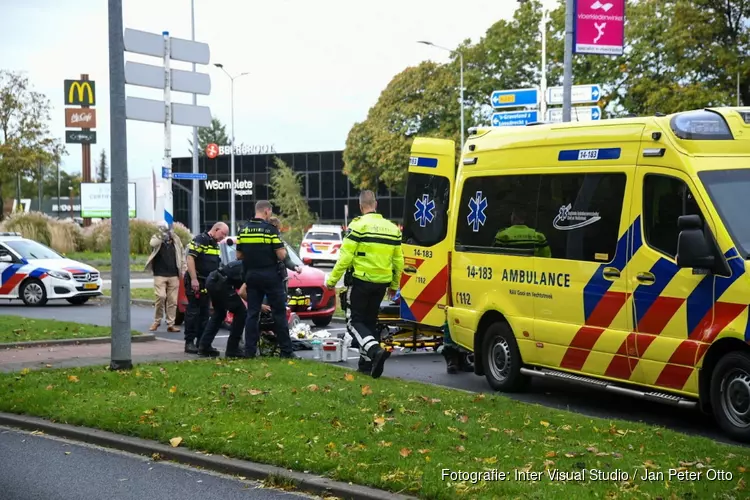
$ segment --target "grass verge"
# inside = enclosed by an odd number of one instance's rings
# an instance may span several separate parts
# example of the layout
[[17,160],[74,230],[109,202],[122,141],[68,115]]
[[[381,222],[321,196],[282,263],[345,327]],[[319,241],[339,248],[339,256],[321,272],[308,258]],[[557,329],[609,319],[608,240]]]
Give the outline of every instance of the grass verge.
[[[101,271],[111,271],[112,267],[112,257],[110,253],[104,252],[73,252],[65,255],[65,257],[74,260],[90,265]],[[143,272],[148,256],[144,255],[130,255],[130,268],[131,272]]]
[[[151,300],[155,300],[154,290],[153,287],[145,288],[133,288],[131,287],[130,291],[131,299]],[[111,296],[112,292],[111,289],[103,289],[102,293],[107,296]]]
[[[89,426],[207,452],[321,474],[331,478],[429,498],[452,499],[456,497],[545,499],[574,498],[746,498],[745,480],[748,449],[646,425],[598,419],[512,400],[501,396],[472,394],[418,383],[386,378],[377,380],[333,366],[309,361],[266,360],[209,360],[141,365],[127,373],[92,367],[0,375],[0,410],[37,416],[71,424]],[[678,481],[668,476],[670,470],[701,473],[700,480]],[[553,479],[550,474],[585,472],[583,481]],[[443,473],[479,473],[477,482],[468,476],[450,480]],[[708,480],[707,471],[721,471],[729,480]],[[664,473],[664,479],[641,480],[645,473]],[[505,473],[509,474],[505,480],[482,480]],[[531,473],[539,474],[537,480],[528,479]],[[617,480],[600,480],[605,474]],[[515,476],[525,471],[526,480]]]
[[[107,327],[54,320],[34,319],[15,316],[0,316],[0,344],[9,343],[69,339],[79,339],[111,336],[111,329]],[[132,335],[140,335],[140,332],[133,331]]]

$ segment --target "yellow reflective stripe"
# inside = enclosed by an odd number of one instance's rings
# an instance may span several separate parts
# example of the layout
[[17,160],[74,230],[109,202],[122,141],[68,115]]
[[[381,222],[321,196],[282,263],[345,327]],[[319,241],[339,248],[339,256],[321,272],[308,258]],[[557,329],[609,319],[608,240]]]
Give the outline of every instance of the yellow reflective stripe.
[[220,254],[220,252],[218,248],[207,248],[205,249],[204,249],[203,253],[207,255],[214,255],[219,256]]

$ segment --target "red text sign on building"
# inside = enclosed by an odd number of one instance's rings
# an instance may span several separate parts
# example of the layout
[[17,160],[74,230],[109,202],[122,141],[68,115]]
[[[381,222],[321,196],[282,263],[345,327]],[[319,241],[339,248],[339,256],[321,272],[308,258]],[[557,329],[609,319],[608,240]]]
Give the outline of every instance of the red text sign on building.
[[574,52],[580,54],[623,55],[624,46],[625,0],[576,0],[575,4],[574,35]]

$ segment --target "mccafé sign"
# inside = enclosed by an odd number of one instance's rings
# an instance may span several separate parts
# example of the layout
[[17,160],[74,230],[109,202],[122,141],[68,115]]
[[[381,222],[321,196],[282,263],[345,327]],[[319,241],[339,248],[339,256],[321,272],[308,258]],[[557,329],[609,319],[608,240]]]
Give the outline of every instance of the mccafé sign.
[[[252,196],[253,181],[241,181],[235,180],[234,185],[235,195],[240,196]],[[232,188],[232,182],[226,181],[213,180],[211,181],[204,181],[205,188],[208,190],[215,190],[230,191]]]
[[65,108],[65,126],[73,128],[83,128],[85,129],[96,128],[96,110],[93,108]]

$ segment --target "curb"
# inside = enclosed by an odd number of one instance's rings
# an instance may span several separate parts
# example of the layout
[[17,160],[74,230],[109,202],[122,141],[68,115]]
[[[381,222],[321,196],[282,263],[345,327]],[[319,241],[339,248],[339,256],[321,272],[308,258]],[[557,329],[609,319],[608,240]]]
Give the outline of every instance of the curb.
[[[130,299],[130,303],[133,305],[146,306],[153,307],[154,303],[154,300],[138,299]],[[106,295],[102,295],[94,298],[97,300],[106,303],[111,303],[111,297]]]
[[[23,348],[28,348],[48,346],[86,345],[89,344],[103,344],[111,342],[111,337],[91,337],[93,338],[70,339],[66,339],[39,341],[35,341],[11,343],[0,343],[0,349]],[[156,340],[156,334],[143,334],[136,336],[131,336],[131,342],[147,342]]]
[[170,460],[227,474],[243,476],[247,478],[262,481],[272,476],[292,480],[295,484],[295,490],[324,494],[355,500],[403,500],[416,498],[358,485],[335,481],[319,476],[292,471],[280,467],[262,464],[219,456],[209,455],[183,448],[175,448],[152,441],[89,428],[51,422],[40,418],[0,412],[0,424],[27,430],[39,430],[49,434],[131,453],[149,456],[158,453],[162,460]]

